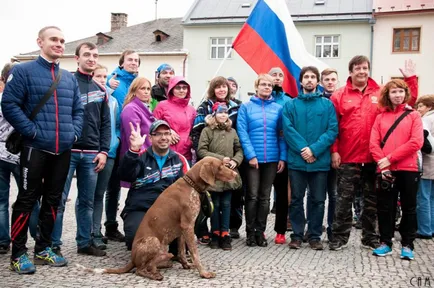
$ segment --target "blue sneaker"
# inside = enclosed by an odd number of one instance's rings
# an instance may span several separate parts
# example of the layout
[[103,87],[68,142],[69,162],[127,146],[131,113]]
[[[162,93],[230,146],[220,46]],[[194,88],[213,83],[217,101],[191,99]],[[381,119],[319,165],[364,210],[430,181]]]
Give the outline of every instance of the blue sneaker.
[[56,267],[59,267],[66,266],[68,262],[67,261],[64,257],[60,255],[60,256],[55,253],[50,247],[47,247],[46,249],[42,251],[35,254],[34,257],[34,263],[37,265],[48,265]]
[[9,269],[19,274],[31,274],[35,273],[36,269],[34,265],[30,260],[27,253],[23,253],[20,257],[13,259],[11,259],[11,261]]
[[413,260],[414,258],[413,250],[411,248],[407,247],[402,247],[401,251],[401,255],[400,258],[402,259],[409,260]]
[[382,257],[393,254],[392,253],[392,249],[387,244],[383,243],[382,242],[381,246],[373,250],[373,255]]

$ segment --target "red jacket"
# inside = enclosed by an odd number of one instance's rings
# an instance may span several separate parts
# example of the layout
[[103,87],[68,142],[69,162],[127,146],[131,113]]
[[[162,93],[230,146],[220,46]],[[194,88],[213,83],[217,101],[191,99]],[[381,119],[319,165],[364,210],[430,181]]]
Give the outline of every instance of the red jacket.
[[[376,116],[381,113],[378,103],[380,96],[381,87],[371,78],[368,79],[368,84],[363,93],[362,91],[353,88],[351,78],[349,77],[346,85],[338,90],[332,95],[331,99],[335,107],[336,112],[339,125],[339,133],[336,141],[331,148],[331,152],[338,152],[341,157],[341,163],[369,163],[373,161],[369,148],[369,144],[371,132]],[[411,92],[411,99],[409,105],[414,105],[416,101],[418,85],[416,75],[405,79],[405,81],[409,87]]]
[[386,156],[392,165],[384,169],[394,171],[411,171],[416,172],[421,171],[421,164],[418,158],[418,152],[421,148],[424,142],[422,121],[418,111],[413,111],[402,120],[390,135],[386,142],[384,147],[380,149],[380,144],[389,129],[405,110],[414,110],[406,104],[402,104],[393,111],[388,109],[377,116],[371,133],[369,149],[376,163]]

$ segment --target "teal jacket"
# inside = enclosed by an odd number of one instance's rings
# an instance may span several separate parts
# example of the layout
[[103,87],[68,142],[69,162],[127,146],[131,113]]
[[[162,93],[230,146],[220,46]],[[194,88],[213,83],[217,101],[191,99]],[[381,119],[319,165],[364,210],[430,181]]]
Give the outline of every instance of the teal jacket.
[[[334,142],[338,134],[338,126],[335,109],[331,101],[322,97],[321,93],[316,92],[309,94],[301,94],[296,98],[292,99],[285,104],[283,111],[283,130],[285,140],[288,145],[287,161],[288,169],[310,172],[325,171],[329,171],[331,163],[330,151],[330,147]],[[301,156],[301,150],[305,147],[309,147],[317,160],[309,165]]]

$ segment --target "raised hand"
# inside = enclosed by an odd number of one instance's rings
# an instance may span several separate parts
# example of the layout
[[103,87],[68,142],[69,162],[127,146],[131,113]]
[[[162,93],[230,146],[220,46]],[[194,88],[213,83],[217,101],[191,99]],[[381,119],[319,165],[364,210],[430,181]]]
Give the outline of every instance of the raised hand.
[[399,69],[402,74],[405,78],[408,78],[412,76],[416,75],[416,66],[414,62],[410,59],[405,61],[405,65],[404,69],[400,68]]
[[117,74],[114,74],[110,80],[109,79],[109,84],[110,88],[112,88],[114,90],[118,88],[120,82],[121,81],[117,80]]
[[130,122],[129,122],[131,133],[129,138],[130,144],[130,149],[134,151],[139,151],[145,141],[146,137],[146,135],[141,136],[141,131],[139,123],[136,123],[136,130],[134,127],[132,123]]

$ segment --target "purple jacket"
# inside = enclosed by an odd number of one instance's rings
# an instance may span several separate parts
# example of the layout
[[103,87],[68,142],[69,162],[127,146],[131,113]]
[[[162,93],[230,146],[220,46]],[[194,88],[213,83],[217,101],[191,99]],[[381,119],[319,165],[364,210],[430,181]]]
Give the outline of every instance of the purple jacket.
[[136,123],[140,123],[141,134],[147,136],[141,150],[148,148],[151,144],[149,137],[149,132],[150,126],[154,121],[155,119],[151,111],[146,107],[144,103],[140,101],[136,96],[132,101],[123,108],[121,115],[121,141],[120,158],[128,151],[129,147],[129,137],[131,133],[129,122],[133,123],[133,126],[136,127]]

